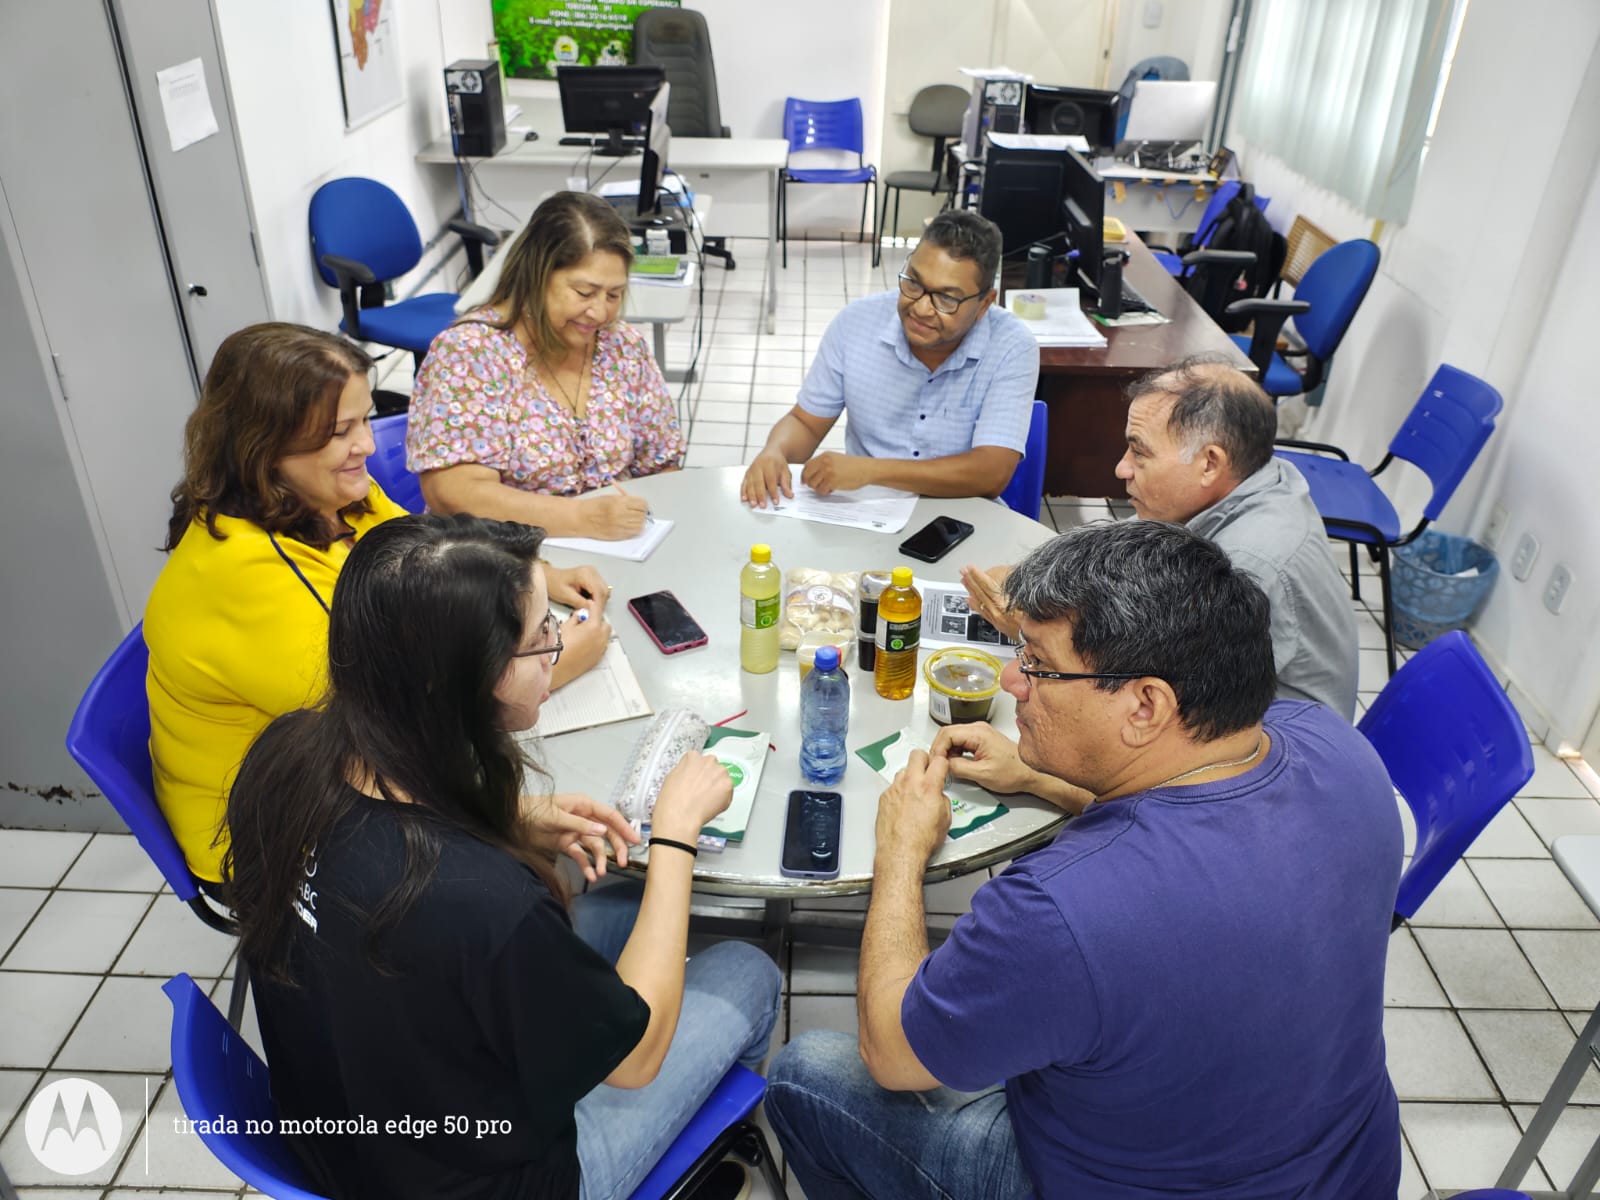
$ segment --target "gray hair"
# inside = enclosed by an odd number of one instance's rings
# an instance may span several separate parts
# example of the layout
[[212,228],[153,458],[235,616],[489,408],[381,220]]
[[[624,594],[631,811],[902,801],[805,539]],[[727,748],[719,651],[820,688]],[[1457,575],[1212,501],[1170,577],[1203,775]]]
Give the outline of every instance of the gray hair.
[[1137,378],[1125,391],[1128,402],[1150,395],[1170,395],[1174,398],[1166,428],[1184,449],[1188,461],[1208,443],[1221,446],[1237,479],[1244,480],[1270,462],[1277,430],[1276,407],[1258,383],[1217,355],[1196,355]]
[[987,218],[972,210],[950,210],[938,214],[924,230],[921,241],[942,250],[953,259],[974,261],[978,269],[981,287],[987,292],[993,286],[1000,262],[1003,240],[999,227]]
[[[1008,603],[1030,622],[1071,621],[1073,649],[1088,671],[1153,676],[1166,680],[1176,693],[1180,721],[1196,740],[1207,743],[1258,723],[1277,693],[1267,597],[1248,574],[1235,566],[1216,544],[1180,525],[1143,520],[1088,525],[1061,535],[1034,550],[1013,569],[1004,583]],[[1093,686],[1114,693],[1128,680],[1096,680]]]

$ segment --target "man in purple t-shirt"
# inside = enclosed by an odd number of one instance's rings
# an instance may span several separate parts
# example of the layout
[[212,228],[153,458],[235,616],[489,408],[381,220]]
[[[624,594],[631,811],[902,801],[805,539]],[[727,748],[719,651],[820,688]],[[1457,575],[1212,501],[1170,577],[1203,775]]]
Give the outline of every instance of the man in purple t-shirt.
[[[1384,962],[1402,856],[1399,815],[1383,764],[1358,732],[1321,704],[1273,700],[1275,683],[1267,598],[1213,543],[1177,525],[1136,522],[1087,526],[1036,549],[1005,581],[1007,599],[1020,620],[1022,646],[1002,682],[1017,701],[1018,744],[985,725],[951,726],[909,763],[879,801],[873,893],[862,944],[858,990],[859,1041],[823,1031],[796,1038],[772,1063],[765,1107],[790,1164],[810,1200],[863,1197],[1164,1197],[1342,1200],[1396,1195],[1400,1161],[1397,1101],[1386,1072],[1382,1027]],[[948,828],[947,772],[1000,791],[1034,793],[1078,814],[1055,839],[979,889],[946,943],[929,954],[922,903],[922,871]]]

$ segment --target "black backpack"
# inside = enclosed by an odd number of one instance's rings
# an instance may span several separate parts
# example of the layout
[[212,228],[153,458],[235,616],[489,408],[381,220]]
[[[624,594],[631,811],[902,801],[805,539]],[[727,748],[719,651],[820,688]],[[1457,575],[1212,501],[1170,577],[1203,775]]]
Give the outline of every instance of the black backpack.
[[[1248,318],[1229,317],[1224,310],[1235,300],[1264,297],[1278,279],[1286,253],[1286,242],[1271,226],[1256,204],[1253,186],[1245,182],[1216,218],[1205,251],[1247,252],[1255,256],[1252,263],[1199,262],[1190,267],[1184,277],[1185,286],[1226,332],[1239,332],[1248,325]],[[1205,230],[1197,232],[1197,240],[1205,235]]]

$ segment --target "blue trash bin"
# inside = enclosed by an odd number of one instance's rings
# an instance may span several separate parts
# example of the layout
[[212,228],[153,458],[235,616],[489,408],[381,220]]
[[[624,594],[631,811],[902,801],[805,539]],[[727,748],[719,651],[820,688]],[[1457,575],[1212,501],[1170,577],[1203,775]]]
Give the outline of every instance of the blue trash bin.
[[1492,552],[1472,539],[1435,530],[1427,530],[1416,540],[1393,551],[1391,587],[1395,612],[1393,625],[1396,640],[1411,649],[1419,649],[1441,633],[1464,628],[1485,601],[1498,575],[1499,563]]

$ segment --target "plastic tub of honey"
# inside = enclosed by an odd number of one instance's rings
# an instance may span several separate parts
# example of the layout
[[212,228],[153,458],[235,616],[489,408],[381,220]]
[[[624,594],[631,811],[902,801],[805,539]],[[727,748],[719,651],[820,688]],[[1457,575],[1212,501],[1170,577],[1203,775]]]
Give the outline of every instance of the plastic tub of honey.
[[855,645],[855,634],[850,631],[812,631],[803,636],[796,650],[796,657],[801,679],[805,678],[813,668],[816,652],[822,645],[834,645],[839,651],[841,669],[847,669],[850,664],[851,655]]
[[999,688],[1002,665],[996,658],[980,650],[961,647],[950,647],[934,653],[924,661],[923,672],[929,686],[929,714],[936,722],[945,725],[988,720]]

